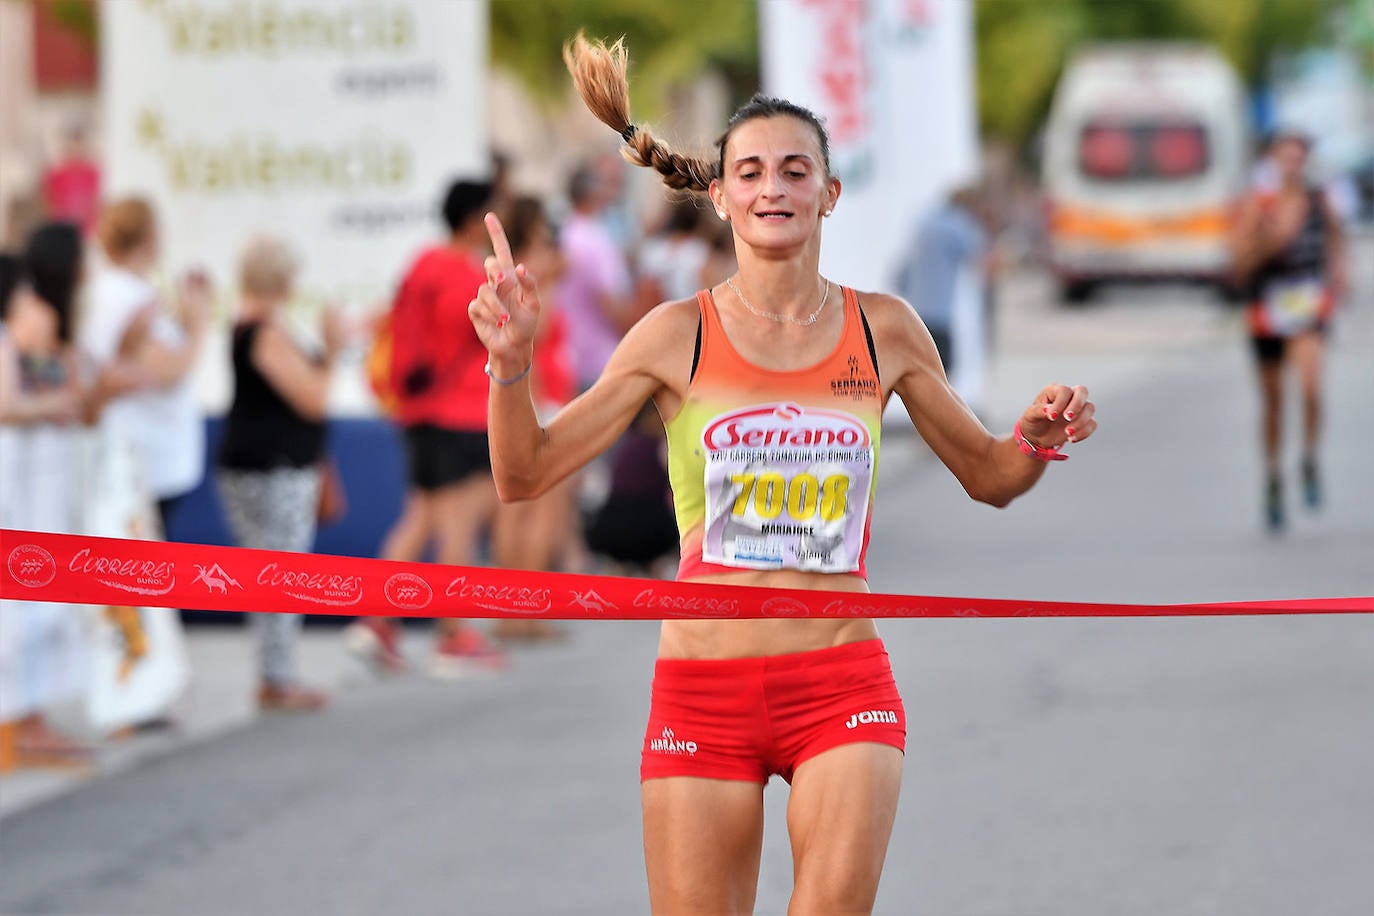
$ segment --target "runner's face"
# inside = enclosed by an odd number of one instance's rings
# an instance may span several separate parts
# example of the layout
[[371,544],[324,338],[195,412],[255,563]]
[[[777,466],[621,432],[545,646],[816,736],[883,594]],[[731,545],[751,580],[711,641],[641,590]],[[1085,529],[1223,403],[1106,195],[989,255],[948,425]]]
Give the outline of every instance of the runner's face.
[[726,211],[738,238],[752,247],[767,250],[786,250],[805,243],[818,233],[821,213],[831,208],[838,193],[838,183],[827,176],[816,130],[804,121],[786,115],[750,120],[733,129],[724,152],[724,172],[713,194],[717,209]]

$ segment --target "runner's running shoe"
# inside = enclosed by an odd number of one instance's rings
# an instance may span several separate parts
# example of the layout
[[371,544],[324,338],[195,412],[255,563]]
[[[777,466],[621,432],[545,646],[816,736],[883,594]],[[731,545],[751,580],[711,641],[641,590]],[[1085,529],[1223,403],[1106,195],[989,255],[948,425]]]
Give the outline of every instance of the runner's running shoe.
[[467,626],[440,638],[430,659],[429,672],[434,678],[453,679],[497,674],[505,669],[508,663],[507,655],[473,627]]
[[1284,529],[1286,522],[1283,505],[1281,478],[1274,474],[1268,480],[1265,493],[1265,513],[1267,525],[1271,532],[1279,532]]
[[406,669],[406,662],[400,648],[400,627],[395,622],[383,619],[365,618],[348,625],[343,634],[346,648],[358,658],[386,673],[398,673]]
[[1302,473],[1304,500],[1307,507],[1314,510],[1321,507],[1323,500],[1323,495],[1318,468],[1315,459],[1308,459],[1302,463]]

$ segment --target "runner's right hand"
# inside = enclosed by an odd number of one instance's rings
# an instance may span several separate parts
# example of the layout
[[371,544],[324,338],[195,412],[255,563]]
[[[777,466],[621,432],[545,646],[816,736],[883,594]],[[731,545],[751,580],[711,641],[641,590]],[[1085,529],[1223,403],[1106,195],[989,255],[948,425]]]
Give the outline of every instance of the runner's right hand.
[[505,231],[496,215],[489,213],[485,219],[495,255],[486,259],[485,264],[488,280],[469,305],[469,314],[479,338],[489,352],[493,374],[513,378],[529,366],[541,308],[536,280],[523,264],[515,265]]

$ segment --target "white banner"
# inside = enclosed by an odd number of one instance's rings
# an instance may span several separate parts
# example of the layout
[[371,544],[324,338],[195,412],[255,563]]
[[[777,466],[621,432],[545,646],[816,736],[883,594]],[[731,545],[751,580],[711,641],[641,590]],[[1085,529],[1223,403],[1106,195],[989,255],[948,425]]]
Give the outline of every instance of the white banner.
[[979,171],[973,73],[971,0],[760,0],[763,91],[809,107],[824,119],[832,139],[832,166],[843,185],[841,200],[826,224],[821,269],[835,280],[860,289],[892,291],[895,272],[913,238],[918,220],[954,186],[976,177]]
[[[223,307],[232,308],[237,254],[249,235],[267,230],[293,243],[305,260],[298,288],[302,317],[313,322],[322,303],[334,301],[359,314],[385,300],[416,249],[442,232],[437,210],[446,184],[457,176],[484,176],[489,168],[486,134],[487,6],[484,0],[104,0],[101,9],[106,195],[142,194],[156,203],[162,229],[164,282],[197,264],[209,269]],[[221,410],[228,401],[227,346],[211,345],[201,382],[208,408]],[[362,409],[361,385],[349,385],[334,401],[346,410]]]

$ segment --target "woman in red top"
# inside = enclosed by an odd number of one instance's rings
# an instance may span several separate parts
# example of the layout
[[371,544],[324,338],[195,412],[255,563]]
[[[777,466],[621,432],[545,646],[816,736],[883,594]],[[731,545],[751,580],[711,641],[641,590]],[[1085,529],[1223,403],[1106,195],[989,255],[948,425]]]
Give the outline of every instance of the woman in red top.
[[[449,185],[441,211],[450,234],[444,242],[426,248],[411,264],[398,287],[391,309],[392,335],[391,378],[396,397],[395,417],[404,437],[409,482],[400,518],[391,527],[380,549],[384,559],[418,561],[432,542],[437,561],[455,566],[473,563],[482,528],[495,515],[496,499],[490,472],[481,345],[465,316],[466,304],[485,280],[482,265],[487,243],[481,215],[492,205],[493,187],[488,182],[459,180]],[[445,678],[497,672],[506,666],[506,656],[475,627],[453,619],[442,619],[436,622],[436,636],[428,667],[430,674]],[[398,621],[380,618],[359,619],[344,632],[347,648],[388,671],[404,669]]]
[[[682,539],[682,579],[750,586],[865,592],[863,562],[882,407],[893,393],[902,399],[922,437],[974,498],[1002,507],[1031,487],[1065,442],[1085,439],[1095,430],[1094,409],[1083,387],[1047,385],[1024,412],[1013,435],[994,437],[951,390],[929,335],[913,308],[893,296],[848,290],[818,274],[821,226],[840,198],[841,182],[830,173],[827,136],[815,114],[785,101],[757,96],[732,116],[713,162],[682,157],[629,121],[624,48],[589,44],[579,36],[565,54],[579,91],[593,113],[625,138],[628,161],[657,169],[668,186],[708,196],[717,215],[733,227],[739,270],[727,283],[655,309],[628,332],[595,385],[541,427],[527,381],[540,306],[534,275],[513,261],[499,221],[487,218],[496,253],[469,314],[489,354],[491,440],[495,481],[503,500],[531,498],[548,489],[616,441],[646,400],[653,400],[668,430],[670,470]],[[797,617],[741,620],[664,620],[641,767],[645,854],[654,912],[748,913],[753,907],[761,850],[764,784],[775,772],[791,782],[787,822],[794,856],[793,912],[862,913],[872,908],[895,814],[903,761],[905,715],[872,620]]]

